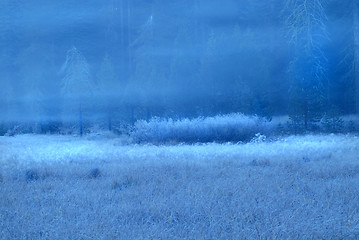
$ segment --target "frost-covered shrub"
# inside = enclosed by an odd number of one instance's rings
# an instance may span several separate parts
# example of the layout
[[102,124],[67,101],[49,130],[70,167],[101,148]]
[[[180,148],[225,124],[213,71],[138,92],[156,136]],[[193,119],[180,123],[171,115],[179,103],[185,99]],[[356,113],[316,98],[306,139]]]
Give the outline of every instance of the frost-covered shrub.
[[15,136],[15,135],[23,133],[23,131],[22,126],[18,125],[14,126],[11,130],[10,128],[5,135],[6,136]]
[[341,132],[344,126],[344,122],[342,118],[338,116],[333,117],[327,116],[326,116],[322,119],[321,124],[322,128],[325,132],[329,132],[336,133]]
[[354,122],[355,121],[350,120],[346,125],[346,128],[348,132],[353,132],[357,131],[357,128]]
[[146,142],[159,143],[184,142],[188,143],[199,142],[230,142],[249,141],[258,133],[268,135],[277,127],[266,119],[255,116],[248,116],[241,114],[230,114],[206,118],[200,117],[193,119],[184,119],[178,120],[157,118],[153,118],[148,121],[141,120],[136,122],[133,130],[130,135],[135,140],[133,141],[141,143]]
[[257,133],[251,140],[252,143],[256,143],[265,142],[266,140],[266,136],[259,133]]
[[37,170],[31,169],[32,170],[27,170],[25,174],[25,178],[27,182],[35,181],[39,179],[40,177],[40,176]]
[[97,178],[101,176],[101,172],[99,168],[95,168],[91,169],[91,170],[88,176],[89,178],[93,179]]
[[0,136],[4,136],[7,132],[7,130],[5,126],[6,125],[0,124]]
[[344,130],[350,132],[357,132],[359,129],[359,117],[356,115],[348,115],[343,117],[344,123]]
[[357,132],[359,129],[359,118],[355,115],[341,115],[334,110],[331,110],[323,116],[319,122],[313,123],[308,124],[308,128],[306,130],[303,122],[296,122],[289,120],[284,124],[283,120],[278,125],[277,132],[284,134],[293,134],[318,133],[348,133]]
[[117,189],[122,190],[138,184],[138,179],[135,177],[131,175],[130,176],[126,176],[126,177],[120,180],[117,180],[113,181],[112,185],[112,189]]
[[339,110],[335,108],[329,110],[323,117],[320,122],[321,130],[325,132],[337,133],[342,131],[344,126],[344,122],[343,118],[342,118]]

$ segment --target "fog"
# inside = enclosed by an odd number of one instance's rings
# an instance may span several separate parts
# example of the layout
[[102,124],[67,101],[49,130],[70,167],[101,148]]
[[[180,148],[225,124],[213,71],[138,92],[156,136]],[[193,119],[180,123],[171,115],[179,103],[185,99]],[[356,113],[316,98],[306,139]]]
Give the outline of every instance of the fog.
[[180,119],[212,116],[235,113],[260,116],[270,119],[275,116],[286,116],[309,129],[307,123],[314,123],[329,115],[341,116],[358,113],[359,106],[358,45],[358,7],[356,1],[313,0],[309,2],[300,0],[247,0],[239,1],[197,0],[173,1],[157,0],[65,1],[41,0],[3,0],[0,5],[0,125],[3,133],[17,125],[27,126],[32,131],[46,132],[50,129],[76,125],[80,119],[90,126],[97,125],[106,126],[109,121],[115,126],[132,124],[138,120],[156,117]]

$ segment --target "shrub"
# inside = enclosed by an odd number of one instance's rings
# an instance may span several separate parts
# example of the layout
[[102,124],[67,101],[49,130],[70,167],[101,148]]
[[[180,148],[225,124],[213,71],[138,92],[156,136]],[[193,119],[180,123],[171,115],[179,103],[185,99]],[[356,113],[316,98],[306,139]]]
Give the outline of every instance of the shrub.
[[88,176],[89,178],[94,179],[95,179],[101,176],[101,172],[99,168],[95,168],[91,170]]
[[266,136],[259,133],[257,133],[251,140],[252,143],[258,143],[265,142],[266,140]]
[[352,120],[350,120],[347,124],[346,128],[348,132],[356,132],[357,129],[354,121]]
[[321,120],[320,125],[321,123],[322,130],[326,132],[337,133],[342,131],[344,126],[344,121],[341,117],[340,112],[338,109],[334,108],[331,108],[324,116]]
[[136,122],[133,129],[130,134],[133,140],[138,143],[159,143],[182,142],[190,143],[201,142],[231,142],[248,141],[252,139],[257,133],[268,134],[274,130],[276,126],[266,119],[256,116],[248,116],[241,114],[230,114],[228,115],[221,115],[207,118],[199,117],[191,120],[186,118],[179,120],[157,118],[153,118],[148,121],[141,120]]
[[138,179],[132,176],[126,176],[125,178],[121,180],[117,180],[113,181],[112,185],[112,189],[117,189],[121,190],[132,186],[138,184]]
[[38,180],[40,177],[40,176],[37,170],[33,170],[33,169],[31,170],[27,170],[25,174],[26,181],[29,182]]
[[0,124],[0,136],[4,136],[7,132],[7,130],[4,124]]
[[23,133],[23,127],[19,125],[14,126],[11,130],[10,128],[6,133],[5,136],[13,136]]

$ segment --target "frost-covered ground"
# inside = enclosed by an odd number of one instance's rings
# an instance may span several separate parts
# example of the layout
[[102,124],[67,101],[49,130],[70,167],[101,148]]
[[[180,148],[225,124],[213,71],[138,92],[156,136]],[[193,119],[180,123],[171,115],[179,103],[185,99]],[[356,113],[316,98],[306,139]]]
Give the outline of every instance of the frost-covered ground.
[[359,239],[359,138],[352,135],[330,135],[289,137],[271,142],[255,142],[244,144],[213,144],[156,146],[152,145],[126,145],[124,139],[95,136],[81,139],[69,136],[47,136],[21,135],[13,137],[0,137],[0,239],[275,239]]

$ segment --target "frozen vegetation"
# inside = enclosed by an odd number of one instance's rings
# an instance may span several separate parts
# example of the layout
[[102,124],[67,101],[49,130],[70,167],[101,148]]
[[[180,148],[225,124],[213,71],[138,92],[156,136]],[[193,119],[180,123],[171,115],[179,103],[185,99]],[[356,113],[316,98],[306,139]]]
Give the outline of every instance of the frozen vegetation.
[[359,0],[338,1],[332,0],[203,0],[181,1],[155,0],[60,0],[0,0],[0,240],[16,239],[278,239],[359,239]]
[[[310,132],[303,128],[304,123],[295,123],[287,116],[278,116],[271,118],[265,118],[254,115],[250,116],[239,113],[231,113],[233,114],[219,115],[211,117],[200,117],[192,119],[185,118],[174,120],[170,118],[160,118],[156,117],[147,121],[139,119],[129,133],[131,141],[138,143],[171,143],[194,143],[203,142],[201,143],[214,142],[220,143],[227,142],[247,142],[252,140],[257,136],[266,136],[272,138],[285,134],[301,133]],[[355,116],[325,116],[320,121],[310,124],[311,132],[324,133],[354,132],[359,129],[359,119]]]
[[254,137],[258,133],[268,134],[274,131],[278,126],[278,121],[271,122],[264,118],[253,116],[248,116],[236,113],[238,114],[219,115],[205,118],[203,117],[192,119],[187,118],[180,120],[153,118],[148,121],[140,120],[135,123],[134,128],[130,135],[132,139],[136,142],[167,143],[170,142],[184,142],[188,143],[203,142],[232,142],[247,141]]
[[317,135],[295,136],[269,140],[259,135],[247,144],[222,143],[162,145],[134,144],[125,138],[102,132],[84,137],[39,135],[19,135],[12,137],[0,137],[0,239],[359,239],[359,138],[354,135]]

